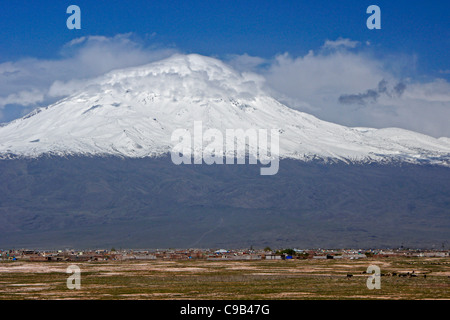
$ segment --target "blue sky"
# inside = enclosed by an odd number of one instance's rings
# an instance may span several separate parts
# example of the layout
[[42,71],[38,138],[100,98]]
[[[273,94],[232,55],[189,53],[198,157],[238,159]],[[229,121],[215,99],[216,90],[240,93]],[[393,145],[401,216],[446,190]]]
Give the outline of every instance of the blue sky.
[[[44,0],[30,1],[2,1],[0,8],[1,14],[0,25],[0,61],[4,61],[29,56],[45,58],[55,57],[63,44],[76,37],[91,35],[113,36],[122,33],[133,32],[152,43],[167,46],[175,46],[181,50],[208,55],[235,54],[246,54],[269,57],[279,53],[304,54],[311,48],[319,47],[327,39],[342,37],[360,41],[370,41],[377,44],[382,52],[405,52],[418,54],[423,61],[423,71],[434,72],[448,68],[450,45],[450,1],[372,1],[345,0],[339,1],[271,1],[257,0],[199,1],[193,0],[185,1],[68,1]],[[82,30],[68,30],[65,25],[68,15],[64,12],[70,4],[76,4],[82,9]],[[366,9],[371,3],[380,6],[382,13],[382,30],[368,30],[365,24],[367,18]]]
[[[449,116],[450,100],[446,95],[450,78],[450,18],[450,1],[362,1],[352,0],[330,1],[266,1],[262,0],[218,1],[81,1],[28,1],[16,0],[0,2],[0,121],[9,121],[40,105],[44,105],[62,97],[63,93],[56,93],[54,85],[95,76],[114,68],[136,64],[150,62],[174,53],[196,53],[219,58],[244,71],[249,70],[263,74],[280,99],[292,107],[314,114],[323,119],[347,125],[381,126],[399,126],[437,136],[450,134],[441,118]],[[293,70],[306,75],[314,70],[326,70],[325,65],[332,66],[333,61],[340,64],[347,62],[350,70],[353,66],[370,66],[355,83],[348,81],[348,87],[337,87],[331,96],[319,96],[322,89],[331,87],[321,79],[316,80],[324,86],[315,88],[316,95],[297,94],[298,90],[291,82],[303,83],[293,74],[287,77],[286,72]],[[71,3],[81,7],[81,30],[70,30],[65,26],[68,15],[65,10]],[[369,30],[366,26],[367,6],[377,4],[381,9],[381,30]],[[394,90],[400,84],[406,85],[405,98],[392,100]],[[105,67],[96,69],[84,62],[87,56]],[[101,55],[94,52],[112,52],[110,60],[102,61]],[[380,88],[377,98],[370,100],[367,93]],[[383,79],[387,81],[387,91],[379,86]],[[287,79],[291,81],[285,86],[280,79]],[[406,104],[413,105],[412,109],[406,109]],[[11,74],[29,75],[22,77]]]

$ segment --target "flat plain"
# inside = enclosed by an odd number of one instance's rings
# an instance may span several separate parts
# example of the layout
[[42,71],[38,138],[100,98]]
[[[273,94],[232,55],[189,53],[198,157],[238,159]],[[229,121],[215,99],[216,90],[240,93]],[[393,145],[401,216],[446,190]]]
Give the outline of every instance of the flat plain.
[[[353,260],[336,259],[322,260],[317,259],[268,261],[263,260],[243,261],[173,260],[77,262],[39,262],[13,261],[0,263],[0,300],[29,299],[77,299],[110,300],[139,299],[156,300],[161,299],[226,300],[239,299],[270,300],[286,299],[291,300],[316,299],[401,299],[405,300],[426,299],[450,299],[450,258],[400,257]],[[377,265],[381,271],[381,288],[369,290],[366,284],[369,274],[365,273],[369,265]],[[81,269],[81,289],[67,289],[67,280],[70,275],[65,270],[74,263]]]

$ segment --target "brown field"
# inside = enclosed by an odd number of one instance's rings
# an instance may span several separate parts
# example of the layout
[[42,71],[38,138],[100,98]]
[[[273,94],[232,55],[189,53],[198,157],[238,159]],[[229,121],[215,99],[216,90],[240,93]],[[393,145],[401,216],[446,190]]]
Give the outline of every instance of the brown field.
[[[405,258],[366,259],[362,260],[311,260],[259,261],[210,261],[200,260],[178,261],[115,261],[71,263],[67,262],[30,262],[20,261],[0,263],[0,299],[189,299],[201,300],[222,299],[257,299],[286,299],[290,300],[307,299],[450,299],[450,258]],[[366,285],[368,275],[363,273],[369,265],[378,265],[381,270],[381,289],[369,290]],[[66,285],[67,278],[66,267],[75,263],[81,270],[81,289],[69,290]],[[414,272],[416,277],[407,277],[392,276],[392,273],[403,274]],[[354,275],[347,279],[347,273]]]

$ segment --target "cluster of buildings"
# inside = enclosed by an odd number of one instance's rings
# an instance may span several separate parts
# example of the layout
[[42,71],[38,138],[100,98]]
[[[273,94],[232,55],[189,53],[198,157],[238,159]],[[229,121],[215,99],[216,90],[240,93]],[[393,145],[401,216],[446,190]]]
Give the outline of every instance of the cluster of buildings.
[[141,250],[122,249],[118,250],[112,249],[108,250],[104,249],[98,250],[74,250],[70,249],[60,250],[30,250],[26,249],[14,250],[0,250],[0,261],[87,261],[130,260],[179,260],[198,259],[215,261],[238,260],[278,260],[301,259],[348,259],[385,258],[398,256],[417,257],[449,257],[449,250],[426,250],[394,249],[390,250],[382,249],[373,250],[335,249],[316,249],[312,250],[292,249],[285,249],[273,251],[267,248],[263,250],[248,249],[244,250],[210,249],[163,249]]

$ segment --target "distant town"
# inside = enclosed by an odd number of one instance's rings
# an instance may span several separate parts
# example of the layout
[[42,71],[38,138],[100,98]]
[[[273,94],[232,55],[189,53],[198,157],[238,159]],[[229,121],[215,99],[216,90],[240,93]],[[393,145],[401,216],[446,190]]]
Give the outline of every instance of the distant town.
[[268,247],[264,249],[237,249],[233,250],[229,249],[148,249],[144,250],[130,249],[117,249],[113,248],[109,249],[77,250],[72,249],[56,250],[34,250],[26,249],[0,250],[0,261],[99,261],[142,260],[188,260],[192,259],[221,261],[232,260],[278,260],[301,259],[348,259],[352,260],[359,259],[401,257],[449,257],[450,250],[441,250],[397,249],[372,249],[368,250],[362,249],[285,249],[273,250]]

